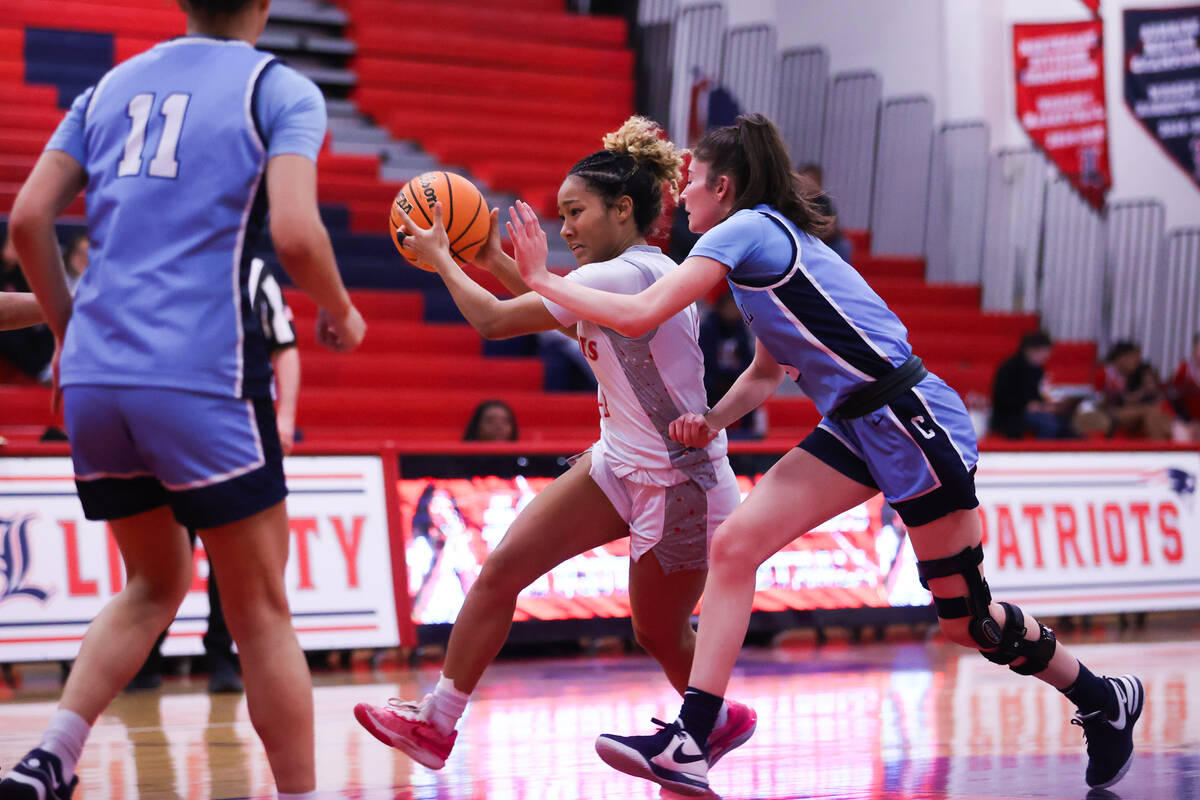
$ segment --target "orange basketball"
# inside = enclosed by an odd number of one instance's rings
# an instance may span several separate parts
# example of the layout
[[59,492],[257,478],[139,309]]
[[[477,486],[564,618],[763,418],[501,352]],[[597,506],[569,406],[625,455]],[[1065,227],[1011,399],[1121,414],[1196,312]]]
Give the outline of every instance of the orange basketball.
[[490,225],[489,210],[481,193],[470,181],[457,174],[440,171],[424,173],[410,180],[395,197],[389,217],[389,230],[397,249],[407,260],[416,265],[416,255],[402,245],[403,235],[399,228],[403,221],[396,208],[402,209],[416,225],[424,229],[432,227],[434,215],[433,207],[436,202],[442,202],[444,224],[448,235],[451,254],[459,265],[464,265],[473,259],[479,249],[487,241]]

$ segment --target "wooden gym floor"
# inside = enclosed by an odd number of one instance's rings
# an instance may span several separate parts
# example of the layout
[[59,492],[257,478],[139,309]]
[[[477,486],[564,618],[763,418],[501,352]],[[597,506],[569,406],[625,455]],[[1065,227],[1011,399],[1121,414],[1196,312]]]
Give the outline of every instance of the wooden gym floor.
[[[724,759],[711,775],[714,789],[724,798],[955,799],[1061,798],[1200,799],[1200,627],[1193,616],[1164,630],[1152,618],[1150,632],[1063,637],[1097,673],[1136,672],[1146,684],[1147,704],[1136,733],[1137,756],[1127,777],[1110,792],[1089,791],[1083,780],[1085,759],[1080,729],[1068,724],[1072,711],[1058,692],[936,641],[746,649],[734,679],[734,696],[756,707],[760,723],[754,739]],[[366,669],[318,677],[315,691],[318,782],[323,798],[498,800],[596,800],[659,797],[657,787],[611,771],[596,758],[591,744],[597,732],[650,732],[650,716],[672,718],[679,703],[652,661],[640,655],[500,662],[491,669],[468,712],[454,752],[443,771],[429,771],[381,745],[357,726],[350,711],[357,701],[384,702],[389,696],[418,697],[437,679],[437,666],[375,672]],[[265,758],[248,720],[243,696],[207,696],[202,677],[168,680],[164,690],[122,695],[99,720],[81,762],[77,800],[152,798],[195,800],[274,797]],[[0,769],[6,769],[28,749],[54,709],[57,670],[22,667],[22,689],[0,688]]]

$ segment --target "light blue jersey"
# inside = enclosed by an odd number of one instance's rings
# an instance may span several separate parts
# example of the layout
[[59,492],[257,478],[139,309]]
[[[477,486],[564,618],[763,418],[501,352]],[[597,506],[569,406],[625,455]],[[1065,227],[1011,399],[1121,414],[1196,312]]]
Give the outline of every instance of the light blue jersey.
[[264,174],[268,158],[291,152],[316,160],[325,132],[325,103],[315,84],[246,43],[202,37],[181,37],[158,45],[120,65],[78,97],[46,148],[72,155],[87,171],[87,209],[90,263],[79,284],[61,358],[61,384],[160,387],[236,397],[267,397],[272,373],[259,316],[252,313],[248,287],[251,256],[267,214]]
[[906,328],[859,274],[821,241],[803,232],[769,205],[760,205],[739,211],[704,234],[691,251],[691,255],[711,258],[730,268],[726,278],[745,320],[754,335],[826,416],[855,389],[901,365],[912,355]]

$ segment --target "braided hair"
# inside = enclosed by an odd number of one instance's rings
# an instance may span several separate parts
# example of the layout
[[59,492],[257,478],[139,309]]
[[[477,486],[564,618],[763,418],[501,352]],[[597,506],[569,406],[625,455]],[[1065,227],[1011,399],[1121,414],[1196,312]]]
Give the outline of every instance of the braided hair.
[[625,195],[632,200],[634,222],[640,234],[647,235],[662,212],[662,196],[664,188],[676,197],[682,174],[683,156],[669,140],[661,137],[658,125],[642,116],[632,116],[617,131],[604,135],[602,149],[578,161],[567,174],[578,176],[586,182],[590,190],[601,196],[610,206]]

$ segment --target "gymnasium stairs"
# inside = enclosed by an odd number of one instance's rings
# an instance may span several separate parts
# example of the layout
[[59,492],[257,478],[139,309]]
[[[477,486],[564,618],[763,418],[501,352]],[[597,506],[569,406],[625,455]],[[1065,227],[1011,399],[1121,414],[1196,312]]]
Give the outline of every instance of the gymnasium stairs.
[[[261,43],[320,84],[328,99],[330,137],[320,159],[319,197],[343,274],[370,326],[363,348],[347,357],[322,350],[313,341],[316,310],[306,298],[289,291],[301,342],[303,377],[298,424],[307,441],[331,445],[458,441],[476,403],[497,396],[514,406],[524,439],[581,446],[595,438],[597,413],[593,392],[546,395],[541,360],[486,343],[462,321],[437,277],[404,264],[385,233],[384,215],[394,193],[415,173],[441,168],[462,172],[478,182],[492,204],[505,209],[515,195],[530,201],[545,217],[555,265],[574,263],[559,241],[553,197],[567,168],[633,111],[633,61],[622,20],[567,14],[560,0],[339,0],[337,5],[311,0],[273,0],[270,23]],[[184,17],[158,0],[9,0],[0,11],[0,215],[7,215],[17,191],[71,98],[111,66],[160,40],[183,32]],[[915,348],[929,366],[968,398],[988,393],[995,366],[1013,351],[1019,335],[1037,326],[1034,316],[982,314],[977,287],[927,285],[920,260],[863,256],[855,265],[908,325]],[[34,441],[48,425],[60,423],[49,413],[48,392],[1,368],[0,433],[14,443]],[[769,436],[788,446],[803,436],[820,418],[809,401],[792,396],[768,401]],[[1059,383],[1088,383],[1095,348],[1071,345],[1058,348],[1050,371]],[[64,238],[83,223],[83,197],[73,202],[60,232]],[[489,275],[473,271],[483,285],[502,291]],[[855,235],[858,253],[870,253],[865,235]]]

